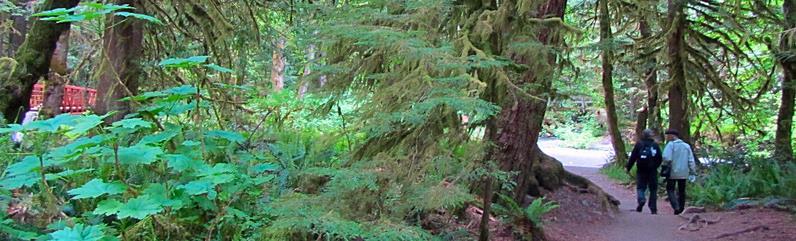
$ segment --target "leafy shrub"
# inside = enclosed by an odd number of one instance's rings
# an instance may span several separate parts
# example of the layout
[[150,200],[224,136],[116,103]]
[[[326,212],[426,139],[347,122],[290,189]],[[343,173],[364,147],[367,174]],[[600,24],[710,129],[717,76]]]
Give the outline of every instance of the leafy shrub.
[[562,126],[555,129],[555,133],[558,138],[564,141],[564,145],[568,147],[579,149],[587,149],[593,144],[599,141],[600,137],[596,137],[587,131],[583,131],[582,129],[576,129],[572,127],[568,126]]
[[769,159],[756,157],[752,158],[745,157],[748,162],[744,165],[739,165],[728,160],[723,163],[715,163],[706,170],[706,174],[699,179],[694,185],[688,185],[690,195],[688,197],[692,199],[696,205],[705,205],[721,207],[726,207],[735,201],[742,198],[762,199],[772,197],[778,197],[792,199],[796,199],[796,165],[790,163],[783,165]]
[[[620,183],[625,184],[633,183],[635,181],[633,177],[627,172],[623,166],[614,164],[610,164],[600,169],[600,173],[601,173],[611,179]],[[631,173],[635,173],[635,166],[631,169]]]
[[552,201],[548,202],[542,197],[535,199],[525,208],[522,207],[511,198],[501,194],[497,194],[501,204],[493,204],[494,213],[510,220],[510,222],[516,225],[522,225],[529,222],[538,228],[541,228],[543,224],[542,217],[547,213],[560,206]]

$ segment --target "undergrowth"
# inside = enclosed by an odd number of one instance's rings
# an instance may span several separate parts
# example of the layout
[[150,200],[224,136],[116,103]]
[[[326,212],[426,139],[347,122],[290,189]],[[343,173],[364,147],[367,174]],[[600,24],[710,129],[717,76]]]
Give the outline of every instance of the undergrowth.
[[630,175],[635,175],[636,169],[635,165],[630,172],[627,172],[624,166],[613,164],[609,164],[600,169],[600,173],[606,176],[610,179],[623,184],[629,184],[635,182],[635,177]]
[[752,157],[745,160],[733,159],[727,159],[723,162],[714,164],[706,169],[696,183],[687,186],[690,199],[697,205],[703,205],[721,208],[731,208],[738,204],[752,200],[775,199],[785,199],[796,200],[796,163],[781,164],[770,159],[758,157]]

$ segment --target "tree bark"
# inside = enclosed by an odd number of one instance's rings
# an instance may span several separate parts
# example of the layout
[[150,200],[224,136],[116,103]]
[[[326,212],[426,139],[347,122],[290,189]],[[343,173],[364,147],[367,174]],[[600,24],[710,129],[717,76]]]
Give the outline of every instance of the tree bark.
[[69,39],[70,31],[64,31],[56,44],[56,48],[51,59],[50,68],[50,72],[46,80],[43,99],[44,99],[43,105],[39,115],[43,118],[47,118],[52,117],[61,113],[61,105],[64,95],[64,88],[67,82],[66,76],[68,73],[67,59],[69,47]]
[[611,31],[610,15],[608,9],[608,0],[599,0],[600,32],[600,36],[602,48],[602,83],[605,96],[605,101],[608,124],[608,130],[611,138],[617,164],[623,166],[627,162],[627,158],[624,144],[620,130],[618,120],[612,79],[614,66],[613,65],[614,58],[612,46],[613,39]]
[[[796,94],[796,57],[790,56],[781,56],[779,61],[782,67],[783,71],[782,91],[781,100],[777,121],[777,127],[775,137],[775,148],[774,155],[777,160],[783,161],[793,161],[792,135],[794,111],[794,97]],[[785,24],[784,28],[786,31],[796,26],[796,0],[785,0],[783,3],[783,10],[785,18]],[[780,51],[784,53],[792,53],[796,48],[796,42],[793,35],[783,34],[780,41]]]
[[[520,204],[528,194],[536,196],[541,194],[541,188],[555,189],[561,183],[545,183],[546,180],[550,180],[555,178],[546,178],[545,175],[556,175],[552,173],[534,173],[541,152],[534,150],[542,124],[548,103],[542,100],[531,98],[518,93],[509,93],[509,97],[501,104],[502,110],[497,116],[497,129],[491,140],[495,146],[494,157],[503,171],[517,172],[516,185],[511,197]],[[525,71],[522,75],[514,84],[518,86],[535,86],[529,94],[544,98],[550,91],[552,80],[547,74],[538,72],[532,68]],[[541,4],[535,17],[563,17],[566,5],[566,0],[549,0],[545,3]],[[542,27],[537,36],[541,44],[556,46],[560,41],[553,32],[557,30],[548,27]],[[528,56],[511,54],[513,60],[519,64],[528,64],[536,58],[542,58],[549,62],[554,61],[555,57],[550,54],[546,56]]]
[[[7,55],[10,56],[14,56],[26,38],[29,26],[28,25],[28,16],[22,15],[14,15],[10,18],[13,21],[12,26],[13,28],[8,37],[9,39],[9,45]],[[16,6],[20,8],[27,9],[31,9],[29,0],[16,0]]]
[[[99,70],[99,82],[97,88],[97,98],[95,110],[98,114],[105,114],[112,111],[118,112],[105,120],[107,122],[113,122],[121,119],[126,115],[134,111],[130,102],[122,102],[118,100],[138,93],[139,79],[142,73],[139,61],[141,55],[143,40],[143,28],[141,20],[108,15],[106,26],[112,26],[104,31],[103,46]],[[140,0],[116,0],[114,4],[129,4],[137,9],[143,9]]]
[[670,86],[668,94],[669,100],[669,127],[678,130],[680,134],[680,139],[690,143],[690,124],[688,112],[689,102],[685,72],[685,59],[684,46],[685,42],[684,35],[686,24],[686,18],[684,11],[686,4],[686,0],[668,0],[668,22],[671,23],[668,31],[667,42],[669,62],[669,76],[671,80]]
[[[71,26],[67,23],[60,24],[48,21],[34,20],[29,35],[16,53],[15,58],[18,64],[8,79],[0,79],[0,109],[7,120],[17,122],[21,121],[22,114],[29,108],[29,100],[34,86],[37,81],[48,72],[50,61],[60,35]],[[59,8],[71,8],[77,5],[80,0],[48,0],[43,2],[41,11]]]
[[276,40],[275,47],[272,53],[271,81],[273,90],[274,92],[278,92],[284,89],[284,83],[285,61],[284,51],[285,49],[285,38],[281,37]]
[[[4,32],[0,35],[0,57],[4,57],[7,56],[6,43],[6,37],[5,33],[12,32],[7,29],[3,27],[0,27],[0,31]],[[10,15],[6,13],[0,13],[0,26],[5,26],[6,21],[9,21],[10,17]]]
[[[637,139],[640,139],[644,129],[649,128],[654,130],[658,133],[661,133],[661,121],[660,110],[658,104],[658,87],[657,80],[658,78],[656,68],[657,62],[655,58],[651,56],[646,60],[645,69],[645,73],[643,81],[647,93],[645,106],[638,115],[635,133]],[[647,17],[641,16],[639,22],[639,29],[642,39],[648,39],[652,37],[652,31],[646,18]]]
[[298,97],[301,98],[305,95],[309,88],[311,81],[308,79],[312,72],[313,61],[314,62],[316,58],[316,46],[314,43],[309,45],[306,51],[305,57],[307,62],[304,67],[304,70],[302,76],[302,80],[298,92]]

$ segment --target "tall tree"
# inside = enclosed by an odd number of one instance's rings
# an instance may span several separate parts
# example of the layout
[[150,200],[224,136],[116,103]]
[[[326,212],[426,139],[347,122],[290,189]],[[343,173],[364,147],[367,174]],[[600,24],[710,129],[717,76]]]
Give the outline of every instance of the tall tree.
[[59,38],[51,60],[50,68],[51,70],[47,77],[45,82],[44,99],[42,108],[40,111],[40,116],[45,118],[54,116],[61,113],[61,105],[64,95],[64,88],[67,81],[66,76],[68,73],[67,59],[69,47],[69,39],[70,31],[65,31]]
[[281,91],[284,87],[285,59],[286,61],[284,53],[286,41],[284,37],[279,37],[275,42],[274,49],[272,53],[271,80],[272,87],[274,91]]
[[689,102],[686,78],[685,65],[687,60],[685,57],[685,31],[687,24],[684,12],[686,5],[686,0],[668,0],[668,11],[667,22],[670,23],[667,30],[667,38],[666,42],[667,48],[667,53],[669,60],[668,67],[670,82],[670,86],[668,94],[669,100],[669,128],[677,129],[680,133],[680,138],[687,142],[690,142],[690,125],[688,111]]
[[782,6],[784,17],[784,34],[782,34],[780,42],[780,50],[784,56],[779,56],[779,61],[783,70],[782,86],[781,103],[779,109],[775,139],[775,150],[774,154],[776,158],[782,161],[788,161],[793,159],[792,136],[794,109],[794,97],[796,94],[796,34],[793,32],[796,25],[796,0],[785,0]]
[[606,107],[608,130],[611,138],[616,160],[619,165],[624,165],[627,161],[625,147],[619,127],[613,87],[613,72],[614,68],[613,63],[614,59],[613,48],[613,35],[611,31],[611,25],[609,9],[609,0],[599,0],[600,34],[600,40],[602,48],[602,84],[604,92],[604,99]]
[[[113,111],[118,112],[105,121],[111,122],[122,119],[126,115],[133,111],[132,103],[119,101],[119,99],[137,94],[140,77],[142,73],[139,61],[142,52],[143,40],[143,26],[141,20],[129,19],[120,16],[108,15],[106,26],[111,26],[105,30],[103,38],[103,48],[98,72],[99,78],[97,89],[97,100],[95,108],[97,113],[103,114]],[[136,8],[136,12],[143,8],[140,0],[115,0],[115,4],[127,4]]]
[[[643,60],[644,73],[642,82],[645,86],[646,92],[646,102],[642,110],[638,113],[635,133],[637,139],[640,138],[644,129],[649,128],[656,130],[660,133],[661,123],[660,108],[658,104],[658,78],[656,66],[657,62],[653,54],[647,57]],[[648,20],[647,14],[643,13],[639,15],[639,21],[638,28],[643,42],[648,43],[653,36],[652,29]],[[648,7],[644,5],[644,10],[654,7],[654,1],[647,1],[646,3],[653,7]]]
[[[14,56],[18,49],[23,43],[26,38],[29,26],[28,20],[27,11],[22,11],[26,14],[16,14],[11,16],[12,24],[12,31],[9,32],[9,45],[7,51],[8,56]],[[30,0],[17,0],[15,3],[17,7],[23,9],[28,10],[32,10],[31,3],[33,2]]]
[[[56,47],[57,42],[62,33],[70,28],[69,23],[58,23],[37,19],[34,20],[28,36],[14,56],[18,66],[16,66],[8,79],[0,79],[0,109],[7,120],[20,121],[23,113],[28,109],[29,101],[34,85],[40,78],[48,73],[51,58]],[[46,0],[41,5],[43,11],[59,8],[72,8],[78,4],[80,0]]]

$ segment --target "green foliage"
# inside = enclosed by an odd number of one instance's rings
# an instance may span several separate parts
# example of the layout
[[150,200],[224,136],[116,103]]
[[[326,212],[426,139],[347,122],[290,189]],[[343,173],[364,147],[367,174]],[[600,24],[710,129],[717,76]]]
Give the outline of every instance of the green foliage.
[[527,207],[523,208],[511,198],[502,194],[498,194],[501,204],[493,204],[493,206],[495,213],[507,218],[511,220],[511,223],[518,225],[522,225],[529,223],[540,229],[543,225],[543,221],[542,219],[545,214],[560,206],[553,201],[547,202],[544,197],[534,199]]
[[636,168],[635,164],[629,173],[626,170],[624,166],[613,164],[604,167],[600,169],[600,173],[604,175],[613,180],[623,184],[629,184],[635,182],[634,177],[629,174],[630,173],[635,173]]
[[126,4],[122,5],[95,3],[85,3],[69,9],[62,8],[54,9],[33,14],[34,17],[41,17],[42,20],[47,21],[54,21],[58,23],[69,23],[96,20],[108,14],[113,14],[118,16],[138,18],[152,23],[163,24],[159,19],[148,15],[129,12],[127,11],[136,9]]
[[580,149],[588,149],[594,144],[600,141],[601,137],[599,136],[595,136],[590,133],[585,129],[578,130],[568,126],[564,125],[555,129],[556,136],[562,140],[566,146],[573,148]]
[[104,230],[106,228],[104,225],[88,226],[81,224],[77,224],[73,227],[67,227],[61,230],[54,232],[50,234],[52,240],[57,241],[102,241],[119,240],[112,238],[106,236]]
[[210,56],[193,56],[186,58],[172,58],[166,59],[161,61],[158,65],[167,68],[171,68],[190,69],[196,67],[203,66],[216,71],[224,73],[231,73],[233,70],[214,64],[204,64]]
[[70,194],[75,196],[71,198],[73,199],[96,198],[106,194],[111,195],[123,193],[126,189],[125,185],[121,183],[105,183],[99,179],[93,179],[80,187],[67,192]]
[[754,199],[779,198],[796,199],[796,165],[789,163],[784,165],[776,162],[772,162],[767,158],[753,158],[746,167],[739,168],[727,163],[717,163],[706,170],[704,175],[700,177],[695,185],[688,185],[689,198],[693,200],[696,205],[707,205],[717,207],[731,207],[737,200],[748,198]]

